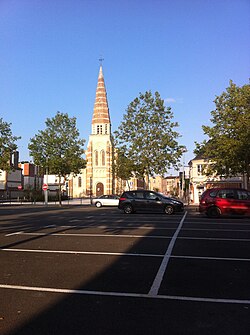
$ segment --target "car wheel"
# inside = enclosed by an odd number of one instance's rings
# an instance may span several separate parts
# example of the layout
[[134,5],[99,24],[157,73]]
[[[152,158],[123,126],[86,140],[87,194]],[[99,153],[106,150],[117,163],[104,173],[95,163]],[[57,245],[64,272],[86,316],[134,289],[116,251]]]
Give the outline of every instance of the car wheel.
[[127,205],[125,205],[124,210],[125,215],[126,214],[130,214],[133,213],[133,209],[131,205],[129,204]]
[[215,206],[211,207],[210,207],[207,212],[207,215],[210,217],[219,217],[221,214],[221,212],[219,208]]
[[102,207],[102,206],[101,202],[96,202],[95,206],[98,208]]
[[167,205],[164,210],[167,215],[172,215],[174,213],[174,209],[173,206],[169,205]]

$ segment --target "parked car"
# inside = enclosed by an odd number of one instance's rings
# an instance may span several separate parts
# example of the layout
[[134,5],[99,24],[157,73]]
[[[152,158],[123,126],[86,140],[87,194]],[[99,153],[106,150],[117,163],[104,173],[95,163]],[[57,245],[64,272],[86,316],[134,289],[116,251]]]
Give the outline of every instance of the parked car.
[[91,198],[91,204],[97,206],[95,207],[99,208],[103,206],[118,206],[119,202],[119,196],[115,195],[102,195],[98,197]]
[[199,210],[200,213],[204,213],[210,217],[218,217],[221,215],[250,215],[250,192],[244,189],[228,188],[212,188],[206,190],[202,195],[200,199]]
[[160,193],[154,191],[146,190],[135,190],[131,191],[126,191],[120,196],[118,208],[124,211],[124,213],[129,214],[142,210],[145,211],[159,211],[164,212],[169,215],[170,215],[176,212],[181,212],[184,210],[184,206],[182,202],[178,200],[171,198],[167,197]]

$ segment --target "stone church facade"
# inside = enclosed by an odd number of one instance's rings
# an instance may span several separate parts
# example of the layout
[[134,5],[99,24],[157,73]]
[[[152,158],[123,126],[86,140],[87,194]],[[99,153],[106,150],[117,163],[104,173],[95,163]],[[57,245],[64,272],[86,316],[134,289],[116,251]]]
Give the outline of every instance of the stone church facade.
[[88,142],[86,153],[87,166],[76,176],[72,176],[69,178],[68,187],[69,195],[73,197],[94,196],[98,196],[104,194],[111,194],[115,193],[115,182],[112,170],[113,150],[113,146],[111,132],[111,123],[108,104],[107,95],[104,79],[102,66],[100,66],[95,98],[94,109],[92,118],[91,131]]

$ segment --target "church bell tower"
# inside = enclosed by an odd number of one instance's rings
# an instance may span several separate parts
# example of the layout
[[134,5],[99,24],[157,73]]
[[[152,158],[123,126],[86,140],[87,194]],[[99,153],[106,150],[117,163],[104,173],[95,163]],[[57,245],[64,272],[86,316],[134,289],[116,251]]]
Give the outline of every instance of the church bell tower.
[[113,146],[111,136],[111,125],[106,91],[103,73],[102,65],[100,65],[94,108],[92,119],[92,128],[88,143],[86,154],[87,161],[86,182],[86,190],[88,195],[98,196],[104,194],[113,194],[112,158],[113,152]]

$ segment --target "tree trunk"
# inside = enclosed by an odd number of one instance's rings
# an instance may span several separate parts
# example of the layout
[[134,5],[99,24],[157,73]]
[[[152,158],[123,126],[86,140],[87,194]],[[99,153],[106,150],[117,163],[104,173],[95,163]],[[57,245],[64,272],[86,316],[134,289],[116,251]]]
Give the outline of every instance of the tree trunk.
[[148,172],[147,177],[147,189],[150,190],[151,189],[150,184],[150,176]]

